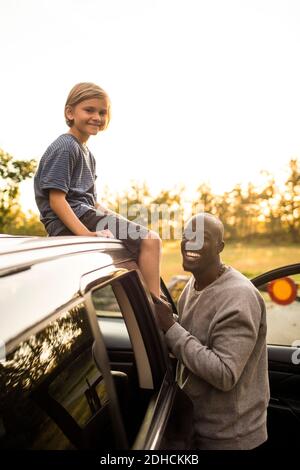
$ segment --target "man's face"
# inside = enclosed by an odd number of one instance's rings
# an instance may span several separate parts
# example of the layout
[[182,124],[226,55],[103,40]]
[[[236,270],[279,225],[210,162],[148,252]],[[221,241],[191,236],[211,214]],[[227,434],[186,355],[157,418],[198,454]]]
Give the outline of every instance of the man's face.
[[[194,219],[192,222],[192,232],[191,231],[186,229],[181,242],[182,264],[184,270],[193,273],[202,272],[209,266],[218,260],[219,251],[218,248],[218,240],[215,228],[213,227],[212,223],[205,220],[201,235],[197,237],[197,229],[196,222]],[[193,232],[194,234],[191,239],[191,233]],[[191,226],[188,227],[191,229]]]

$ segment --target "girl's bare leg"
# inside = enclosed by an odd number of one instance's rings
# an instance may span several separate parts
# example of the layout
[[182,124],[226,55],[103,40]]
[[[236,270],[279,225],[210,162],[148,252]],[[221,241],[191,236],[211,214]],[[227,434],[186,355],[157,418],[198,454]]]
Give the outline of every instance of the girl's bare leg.
[[160,296],[160,268],[162,245],[161,241],[158,234],[152,231],[150,231],[147,238],[142,240],[141,245],[140,252],[138,260],[138,264],[141,272],[148,287],[151,293],[158,297]]

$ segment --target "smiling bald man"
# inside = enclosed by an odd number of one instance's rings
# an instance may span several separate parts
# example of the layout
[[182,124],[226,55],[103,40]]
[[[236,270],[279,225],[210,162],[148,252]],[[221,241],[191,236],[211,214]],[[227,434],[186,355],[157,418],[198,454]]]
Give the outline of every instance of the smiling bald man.
[[159,325],[163,331],[169,348],[178,360],[177,371],[177,382],[193,401],[194,413],[195,448],[208,450],[253,449],[264,443],[267,439],[266,417],[269,398],[269,389],[267,365],[266,330],[266,311],[263,299],[258,291],[248,279],[232,267],[226,266],[221,262],[220,255],[224,247],[224,230],[222,222],[211,214],[201,213],[193,217],[186,225],[181,245],[183,269],[193,274],[183,291],[178,303],[179,320],[175,321],[168,305],[162,301],[156,303],[156,312]]

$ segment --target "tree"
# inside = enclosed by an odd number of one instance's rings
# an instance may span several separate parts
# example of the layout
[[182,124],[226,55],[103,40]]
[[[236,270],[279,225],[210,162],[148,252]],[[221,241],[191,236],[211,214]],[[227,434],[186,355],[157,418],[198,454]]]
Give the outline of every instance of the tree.
[[243,238],[246,234],[245,230],[245,226],[246,212],[244,202],[245,196],[245,192],[240,184],[236,184],[232,190],[228,194],[228,198],[231,204],[231,215],[232,213],[231,221],[232,231],[231,229],[232,238],[235,239]]
[[291,159],[289,163],[290,173],[288,178],[285,183],[285,191],[282,197],[281,201],[283,212],[282,219],[287,225],[289,233],[293,242],[298,242],[300,239],[300,171],[299,164],[297,159]]
[[215,200],[216,212],[217,217],[219,217],[222,222],[224,226],[226,239],[229,240],[233,239],[235,234],[234,222],[233,213],[233,208],[231,196],[230,192],[224,192],[224,194],[216,196]]
[[[182,237],[182,233],[184,221],[184,209],[182,205],[183,196],[185,189],[184,185],[179,185],[171,189],[162,189],[158,195],[152,200],[151,207],[156,210],[158,210],[158,227],[152,227],[157,231],[164,240],[174,240]],[[153,215],[155,211],[151,214]]]
[[209,185],[205,183],[202,183],[197,189],[198,198],[197,202],[202,204],[203,206],[203,211],[206,212],[214,214],[216,213],[215,201],[215,197]]
[[261,191],[260,196],[261,206],[264,212],[263,215],[265,221],[265,225],[266,233],[270,235],[271,242],[275,242],[277,238],[282,230],[281,223],[280,202],[281,196],[278,188],[276,185],[274,177],[268,172],[262,172],[266,175],[267,180],[264,186]]
[[12,156],[0,149],[0,232],[3,232],[7,226],[11,225],[16,218],[20,217],[21,211],[19,200],[20,193],[19,192],[19,184],[26,179],[32,177],[36,168],[36,162],[34,159],[28,160],[14,160]]

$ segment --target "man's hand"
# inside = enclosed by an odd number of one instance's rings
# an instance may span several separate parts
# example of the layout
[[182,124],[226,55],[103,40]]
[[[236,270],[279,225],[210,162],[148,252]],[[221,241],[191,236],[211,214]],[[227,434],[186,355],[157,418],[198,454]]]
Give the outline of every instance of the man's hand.
[[170,327],[175,323],[175,321],[173,317],[173,313],[171,307],[169,303],[163,300],[152,295],[155,307],[156,317],[160,328],[165,332],[167,332]]

